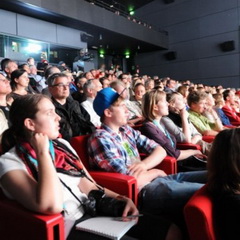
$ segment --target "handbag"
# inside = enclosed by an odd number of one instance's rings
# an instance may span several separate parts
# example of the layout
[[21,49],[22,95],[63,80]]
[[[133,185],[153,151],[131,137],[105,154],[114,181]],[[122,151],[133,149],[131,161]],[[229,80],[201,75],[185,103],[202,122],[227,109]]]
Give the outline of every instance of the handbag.
[[199,171],[206,170],[207,164],[207,159],[205,158],[199,158],[196,156],[191,156],[187,158],[186,159],[177,161],[177,167],[179,172],[195,171]]

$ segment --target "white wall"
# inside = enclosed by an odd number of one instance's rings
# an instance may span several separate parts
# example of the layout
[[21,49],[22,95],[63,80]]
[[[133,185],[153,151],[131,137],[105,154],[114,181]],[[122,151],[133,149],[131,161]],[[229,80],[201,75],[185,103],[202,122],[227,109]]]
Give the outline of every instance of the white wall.
[[65,46],[71,47],[79,49],[83,48],[87,48],[87,43],[81,41],[80,37],[81,31],[74,29],[51,23],[19,14],[14,13],[0,9],[0,33],[7,34],[14,36],[22,37],[60,45]]

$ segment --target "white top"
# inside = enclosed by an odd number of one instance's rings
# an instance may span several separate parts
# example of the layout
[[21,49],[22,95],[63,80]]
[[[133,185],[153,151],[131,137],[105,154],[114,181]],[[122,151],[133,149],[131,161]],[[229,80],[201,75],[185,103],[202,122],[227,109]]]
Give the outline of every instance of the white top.
[[95,127],[100,127],[101,125],[100,117],[98,116],[93,107],[93,103],[94,99],[90,98],[88,98],[83,102],[82,101],[81,106],[87,111],[90,116],[90,120]]
[[[80,204],[73,196],[69,191],[63,186],[63,193],[64,201],[63,206],[64,210],[65,232],[65,236],[67,237],[76,220],[82,217],[84,212]],[[11,150],[0,157],[0,186],[5,194],[8,198],[13,199],[13,198],[1,185],[1,177],[8,172],[15,170],[22,170],[28,172],[26,166],[18,156],[14,146]],[[86,194],[82,193],[78,187],[79,182],[81,181],[81,177],[75,177],[59,173],[58,172],[58,175],[64,183],[72,189],[72,190],[81,201],[87,198]],[[69,148],[70,148],[72,152],[76,153],[69,143],[63,139],[58,139],[63,143]]]
[[3,132],[7,129],[8,129],[8,122],[5,116],[5,115],[1,109],[0,110],[0,143],[1,141],[1,136]]

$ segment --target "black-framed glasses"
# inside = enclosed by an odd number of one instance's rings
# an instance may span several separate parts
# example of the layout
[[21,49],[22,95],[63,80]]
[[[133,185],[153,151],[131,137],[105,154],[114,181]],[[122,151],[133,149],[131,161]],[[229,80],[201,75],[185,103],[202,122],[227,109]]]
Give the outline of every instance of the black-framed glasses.
[[60,83],[52,85],[52,87],[65,88],[69,88],[70,87],[70,83],[65,84],[63,83]]

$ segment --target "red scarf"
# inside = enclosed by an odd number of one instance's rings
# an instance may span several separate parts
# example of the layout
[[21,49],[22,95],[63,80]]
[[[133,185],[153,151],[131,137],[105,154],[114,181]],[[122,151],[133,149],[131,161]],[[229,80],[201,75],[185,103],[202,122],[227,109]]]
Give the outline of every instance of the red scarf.
[[[52,141],[50,141],[50,147],[49,152],[53,160],[53,163],[56,169],[58,169],[62,170],[66,172],[73,171],[71,172],[79,173],[83,168],[83,167],[78,156],[71,152],[72,151],[65,146],[65,145],[60,142],[56,140]],[[37,171],[38,173],[38,167],[37,156],[35,151],[31,145],[27,142],[20,142],[16,147],[18,156],[22,159],[25,164],[27,168],[29,173],[37,180],[38,176]]]

